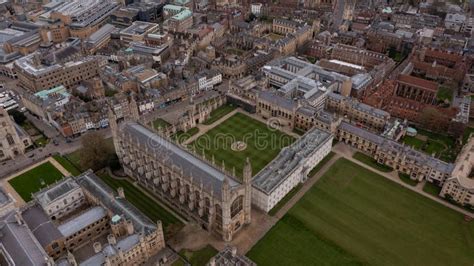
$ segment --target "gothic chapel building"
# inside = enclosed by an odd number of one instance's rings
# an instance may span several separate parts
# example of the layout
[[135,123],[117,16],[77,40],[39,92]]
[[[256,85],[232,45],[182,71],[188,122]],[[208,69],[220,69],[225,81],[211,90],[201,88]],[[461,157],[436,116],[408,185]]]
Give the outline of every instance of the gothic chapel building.
[[221,168],[210,163],[164,135],[145,125],[140,119],[136,102],[132,99],[129,104],[130,112],[122,121],[117,121],[116,117],[112,110],[109,110],[109,121],[117,154],[125,173],[163,201],[175,211],[190,220],[197,222],[205,229],[220,236],[226,241],[231,241],[234,235],[245,225],[251,223],[251,181],[252,175],[250,161],[246,162],[242,181]]

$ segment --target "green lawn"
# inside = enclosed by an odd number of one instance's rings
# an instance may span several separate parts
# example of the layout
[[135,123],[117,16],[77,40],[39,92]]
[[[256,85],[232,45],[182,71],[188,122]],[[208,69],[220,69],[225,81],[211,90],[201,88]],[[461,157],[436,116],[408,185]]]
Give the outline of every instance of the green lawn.
[[364,163],[365,164],[373,168],[383,172],[390,172],[394,169],[386,165],[380,164],[374,159],[371,157],[365,154],[360,152],[356,152],[353,156],[353,158]]
[[471,265],[474,261],[474,223],[464,221],[463,215],[403,187],[345,159],[339,159],[288,213],[246,254],[259,265],[356,265],[360,264],[385,265]]
[[22,198],[24,200],[27,202],[31,200],[31,194],[36,192],[40,190],[48,185],[53,183],[63,178],[63,174],[50,163],[50,162],[46,162],[12,179],[8,181],[10,184]]
[[44,136],[42,136],[40,137],[35,140],[34,141],[35,146],[38,147],[43,147],[47,145],[49,141],[49,139]]
[[153,121],[153,127],[156,129],[162,128],[166,128],[166,127],[170,126],[170,124],[164,120],[160,118],[157,118],[157,119]]
[[[281,149],[294,141],[294,138],[276,130],[271,130],[263,123],[241,113],[237,113],[198,138],[191,144],[197,153],[201,154],[204,149],[206,157],[210,162],[214,154],[215,163],[220,166],[224,160],[226,169],[231,172],[234,166],[236,170],[236,176],[241,177],[245,161],[248,156],[251,159],[253,175],[257,173],[279,154]],[[244,141],[247,145],[247,149],[240,151],[235,151],[231,149],[231,144],[236,141]]]
[[426,142],[422,140],[415,137],[409,136],[404,136],[402,140],[403,143],[418,150],[421,150],[425,143]]
[[205,125],[209,125],[215,122],[224,116],[236,109],[236,107],[229,104],[225,104],[225,105],[219,107],[211,112],[210,116],[207,120],[202,123]]
[[412,180],[408,174],[400,173],[398,173],[398,175],[401,181],[402,181],[407,184],[412,186],[416,186],[418,183],[416,180]]
[[181,131],[176,132],[173,136],[172,134],[172,138],[176,140],[180,143],[181,143],[187,140],[199,132],[199,129],[196,127],[194,127],[185,132]]
[[81,174],[81,171],[75,166],[66,158],[60,155],[56,155],[52,157],[60,164],[69,172],[74,176],[77,176]]
[[[199,250],[195,251],[183,250],[178,253],[183,257],[193,266],[205,266],[213,256],[215,256],[218,252],[215,248],[209,245],[207,245],[207,246]],[[180,265],[184,264],[180,261],[176,263],[172,265],[174,266]]]
[[455,160],[460,148],[456,143],[455,139],[453,137],[420,129],[417,129],[418,133],[418,136],[422,136],[426,137],[426,141],[419,139],[421,138],[406,136],[402,139],[402,142],[418,150],[430,155],[435,155],[435,157],[447,162],[452,162]]
[[153,221],[161,220],[163,225],[164,232],[167,237],[173,234],[180,229],[183,225],[177,218],[162,207],[153,199],[146,195],[136,187],[129,181],[125,179],[115,179],[111,177],[107,174],[102,172],[97,175],[109,186],[114,189],[116,189],[119,187],[123,187],[125,194],[126,199],[136,207]]
[[471,133],[474,133],[474,128],[472,127],[467,127],[464,132],[463,137],[463,144],[465,144],[468,140]]
[[443,101],[447,100],[450,102],[452,101],[453,93],[453,89],[452,89],[448,87],[440,86],[439,88],[436,96],[439,101]]
[[441,191],[441,187],[437,186],[434,184],[427,182],[426,182],[423,188],[423,191],[430,194],[435,196],[439,196],[439,194]]
[[[302,188],[302,184],[300,183],[295,187],[281,200],[267,213],[272,216],[276,214],[298,191]],[[319,163],[308,173],[308,177],[311,178],[335,155],[335,153],[331,151],[326,157],[322,159],[320,163]]]

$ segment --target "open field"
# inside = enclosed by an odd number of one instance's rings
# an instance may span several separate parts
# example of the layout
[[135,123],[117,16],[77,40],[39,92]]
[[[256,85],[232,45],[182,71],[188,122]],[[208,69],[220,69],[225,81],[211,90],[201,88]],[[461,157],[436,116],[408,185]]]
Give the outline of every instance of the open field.
[[236,107],[229,104],[225,104],[212,111],[209,118],[205,121],[202,124],[209,125],[215,122],[229,113],[233,111]]
[[431,200],[411,191],[345,159],[339,159],[305,195],[250,251],[247,255],[259,265],[352,265],[361,264],[384,265],[471,265],[474,261],[474,222],[465,222],[462,215]]
[[373,168],[383,172],[390,172],[394,170],[390,167],[386,165],[380,164],[374,159],[371,157],[361,152],[356,152],[353,156],[353,158],[364,163],[365,164]]
[[[234,166],[236,171],[236,176],[241,177],[246,158],[249,157],[252,164],[252,170],[254,175],[267,165],[272,159],[276,157],[282,148],[292,143],[295,139],[279,131],[268,128],[265,124],[241,113],[237,113],[198,138],[191,144],[198,154],[202,154],[204,152],[207,159],[211,162],[213,155],[216,164],[220,165],[224,160],[226,169],[231,172]],[[247,146],[244,150],[238,151],[234,151],[230,146],[237,141],[243,141]]]
[[56,182],[64,177],[62,173],[57,169],[50,162],[46,162],[8,181],[18,194],[27,202],[31,200],[31,194],[36,192],[40,190],[48,185]]
[[136,187],[129,181],[125,179],[115,179],[111,177],[107,174],[102,172],[97,175],[107,184],[107,185],[116,190],[119,187],[123,187],[125,194],[126,199],[142,212],[154,222],[161,220],[163,225],[163,229],[166,237],[170,236],[170,235],[179,230],[182,226],[182,224],[177,218],[162,207],[153,199],[146,195]]

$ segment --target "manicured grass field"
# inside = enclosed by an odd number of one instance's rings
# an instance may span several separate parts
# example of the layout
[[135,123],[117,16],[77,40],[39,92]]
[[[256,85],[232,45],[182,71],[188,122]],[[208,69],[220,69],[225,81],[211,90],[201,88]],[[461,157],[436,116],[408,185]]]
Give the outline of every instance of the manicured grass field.
[[[199,250],[195,251],[183,250],[178,253],[183,257],[193,266],[205,266],[213,256],[215,256],[218,252],[215,248],[209,245],[207,245],[207,246]],[[181,265],[179,261],[177,264],[173,264],[173,266]]]
[[433,201],[403,187],[345,159],[339,159],[305,195],[250,251],[247,255],[259,265],[350,265],[361,264],[384,265],[470,265],[474,262],[474,222],[465,222],[462,215]]
[[60,164],[69,172],[72,174],[70,175],[76,176],[81,174],[81,171],[75,166],[66,158],[60,155],[56,155],[52,157]]
[[119,187],[123,187],[125,194],[126,199],[147,216],[154,222],[161,220],[163,225],[163,229],[166,236],[169,236],[178,231],[183,225],[177,218],[162,207],[153,199],[146,195],[136,187],[129,181],[125,179],[116,179],[111,177],[104,172],[97,174],[107,185],[116,190]]
[[205,121],[202,123],[205,125],[209,125],[215,122],[224,116],[233,111],[236,107],[229,104],[225,104],[212,111],[209,118]]
[[353,156],[353,158],[364,163],[373,168],[383,172],[390,172],[394,170],[390,167],[386,165],[380,164],[374,159],[371,157],[365,154],[360,152],[356,152]]
[[8,181],[10,184],[22,198],[26,202],[31,201],[31,194],[36,192],[40,190],[48,185],[53,183],[63,178],[63,174],[50,163],[50,162],[46,162],[12,179]]
[[[263,123],[241,113],[237,113],[198,138],[191,144],[199,155],[204,149],[207,160],[212,161],[212,155],[214,155],[215,163],[220,166],[223,160],[227,170],[231,172],[234,166],[236,170],[236,176],[241,177],[245,161],[248,156],[251,160],[253,175],[257,173],[270,162],[273,158],[277,156],[281,149],[294,141],[294,138],[276,130],[270,129]],[[244,141],[247,145],[246,149],[241,151],[235,151],[231,149],[231,145],[236,141]]]

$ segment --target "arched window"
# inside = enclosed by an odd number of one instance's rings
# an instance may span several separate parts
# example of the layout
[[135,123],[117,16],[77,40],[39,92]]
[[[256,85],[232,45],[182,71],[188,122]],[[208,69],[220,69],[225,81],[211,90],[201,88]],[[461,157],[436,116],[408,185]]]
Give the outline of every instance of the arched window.
[[231,217],[234,218],[237,214],[241,213],[240,212],[243,208],[243,196],[238,196],[234,201],[231,206]]

